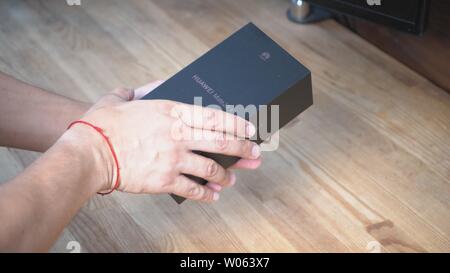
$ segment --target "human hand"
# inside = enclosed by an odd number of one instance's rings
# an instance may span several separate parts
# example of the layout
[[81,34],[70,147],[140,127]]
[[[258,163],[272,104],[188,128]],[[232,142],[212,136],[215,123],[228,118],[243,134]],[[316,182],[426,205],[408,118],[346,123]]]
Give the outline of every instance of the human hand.
[[[252,124],[234,115],[217,110],[163,100],[138,100],[160,83],[156,82],[135,90],[118,89],[101,98],[81,119],[102,128],[112,143],[118,158],[120,169],[120,184],[118,190],[133,193],[172,193],[189,199],[213,202],[219,198],[219,192],[225,187],[233,185],[236,179],[235,175],[212,160],[191,151],[201,151],[235,156],[243,158],[232,167],[252,169],[257,168],[261,163],[259,146],[248,140],[242,138],[254,135],[255,129]],[[84,138],[95,138],[91,145],[106,161],[94,167],[103,170],[105,179],[99,183],[98,191],[106,191],[112,189],[117,175],[112,157],[105,142],[99,141],[95,131],[75,125],[66,134]],[[188,174],[203,178],[209,182],[203,187],[182,174]]]

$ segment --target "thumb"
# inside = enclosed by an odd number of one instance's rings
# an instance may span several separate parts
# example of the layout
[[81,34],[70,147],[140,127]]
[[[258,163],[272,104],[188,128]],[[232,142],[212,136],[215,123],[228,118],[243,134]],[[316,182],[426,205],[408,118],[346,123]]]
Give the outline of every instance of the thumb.
[[94,110],[107,106],[115,105],[116,104],[121,103],[132,100],[134,96],[134,90],[132,89],[122,88],[118,88],[104,95],[89,109],[88,113]]
[[135,90],[133,99],[136,100],[143,98],[146,95],[161,84],[164,82],[161,80],[156,80],[158,81],[154,81],[136,89]]
[[106,104],[113,104],[122,102],[131,101],[134,97],[134,91],[133,89],[123,88],[117,88],[111,92],[106,94],[99,100]]

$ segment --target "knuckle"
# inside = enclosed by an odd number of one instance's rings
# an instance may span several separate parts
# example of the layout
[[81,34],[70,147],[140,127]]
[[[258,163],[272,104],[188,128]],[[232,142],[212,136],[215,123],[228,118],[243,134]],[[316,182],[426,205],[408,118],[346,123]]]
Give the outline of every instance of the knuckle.
[[114,89],[115,90],[111,93],[118,96],[123,99],[128,100],[132,99],[131,96],[131,90],[123,87],[121,87]]
[[218,120],[214,111],[206,110],[204,110],[204,123],[210,128],[214,131],[218,126]]
[[247,155],[251,154],[252,142],[251,142],[247,140],[244,140],[240,141],[240,151],[242,156],[249,156]]
[[201,188],[194,184],[193,185],[189,185],[186,190],[186,194],[191,198],[195,198],[196,199],[201,198]]
[[225,151],[228,147],[229,143],[225,136],[222,134],[218,134],[217,138],[216,139],[216,148],[220,151]]
[[206,165],[206,177],[212,177],[216,175],[217,175],[218,171],[219,171],[219,167],[217,163],[213,160],[208,160],[207,164]]

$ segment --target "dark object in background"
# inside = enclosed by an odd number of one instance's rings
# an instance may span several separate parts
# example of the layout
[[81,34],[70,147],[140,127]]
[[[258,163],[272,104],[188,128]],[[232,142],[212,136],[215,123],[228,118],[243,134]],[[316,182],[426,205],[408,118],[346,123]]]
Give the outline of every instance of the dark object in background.
[[[271,106],[279,104],[279,129],[313,104],[312,95],[311,72],[277,44],[253,24],[249,23],[159,86],[142,99],[167,99],[190,104],[194,104],[194,97],[202,97],[202,106],[217,105],[224,111],[227,105],[253,105],[257,106],[268,105],[267,113],[271,112]],[[225,168],[229,167],[239,160],[239,158],[209,153],[199,153],[213,159]],[[187,175],[190,178],[201,184],[207,184],[206,180]],[[173,195],[171,196],[179,203],[183,202],[184,198]],[[255,143],[260,143],[265,139],[258,137]],[[259,112],[255,114],[259,117],[264,114]],[[245,116],[246,120],[251,120],[250,116]]]
[[305,1],[297,0],[291,0],[291,5],[287,12],[287,17],[292,21],[301,24],[307,24],[316,22],[328,19],[333,17],[331,12],[321,7],[316,5],[312,5]]
[[[450,93],[450,79],[449,74],[450,68],[448,62],[450,58],[450,1],[437,0],[315,0],[293,0],[287,16],[296,23],[307,23],[316,21],[325,12],[331,13],[336,20],[399,61],[403,63],[441,88]],[[319,16],[315,15],[316,11],[320,11]],[[411,86],[417,83],[411,82]]]
[[425,27],[429,1],[427,0],[364,0],[307,0],[299,2],[306,2],[311,4],[333,12],[339,14],[347,15],[368,20],[414,34],[422,34],[425,29]]
[[339,17],[338,21],[365,39],[415,71],[449,93],[450,93],[450,66],[449,62],[450,58],[450,1],[438,0],[431,0],[429,3],[429,10],[426,31],[420,36],[416,36],[360,19],[346,16]]

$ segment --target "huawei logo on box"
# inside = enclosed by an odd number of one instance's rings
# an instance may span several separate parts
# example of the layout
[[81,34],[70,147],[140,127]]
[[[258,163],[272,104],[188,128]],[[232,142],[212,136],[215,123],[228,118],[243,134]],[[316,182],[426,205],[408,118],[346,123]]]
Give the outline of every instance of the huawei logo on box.
[[368,0],[366,1],[368,5],[372,6],[377,5],[375,6],[380,6],[381,4],[381,0]]
[[262,52],[259,56],[260,59],[264,61],[268,61],[266,60],[270,59],[271,56],[269,52]]

